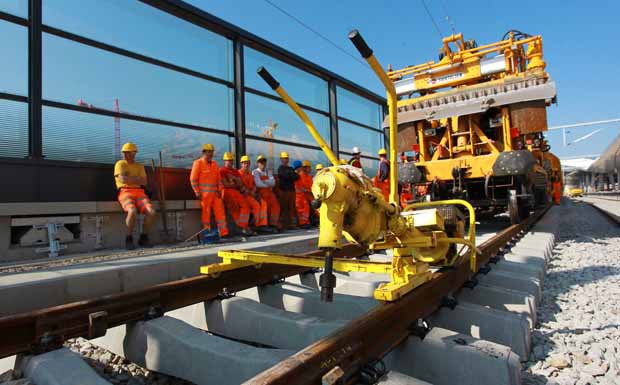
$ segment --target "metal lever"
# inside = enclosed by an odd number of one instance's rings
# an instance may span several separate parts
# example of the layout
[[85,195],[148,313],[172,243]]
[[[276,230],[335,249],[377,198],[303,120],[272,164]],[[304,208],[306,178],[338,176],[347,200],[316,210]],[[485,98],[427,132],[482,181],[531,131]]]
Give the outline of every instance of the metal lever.
[[319,284],[321,288],[321,301],[328,302],[333,302],[333,295],[334,289],[336,285],[336,278],[333,272],[333,251],[329,249],[326,253],[324,263],[324,273],[320,276],[319,280]]

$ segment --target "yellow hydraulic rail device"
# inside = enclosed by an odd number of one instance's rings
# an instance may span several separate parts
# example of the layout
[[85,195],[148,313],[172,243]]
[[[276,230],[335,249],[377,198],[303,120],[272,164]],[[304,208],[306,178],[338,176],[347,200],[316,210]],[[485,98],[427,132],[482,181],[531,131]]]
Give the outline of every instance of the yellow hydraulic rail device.
[[[333,165],[318,172],[313,181],[312,192],[315,199],[313,206],[320,207],[320,229],[318,247],[326,252],[324,257],[307,257],[273,254],[275,253],[232,250],[217,252],[224,262],[201,267],[201,273],[216,276],[221,272],[247,266],[259,267],[264,263],[282,264],[324,268],[320,281],[322,300],[332,301],[336,280],[332,270],[389,274],[391,281],[380,286],[374,293],[376,299],[386,301],[396,300],[430,278],[430,266],[451,266],[461,257],[470,259],[472,271],[476,266],[475,229],[474,209],[468,202],[461,200],[452,200],[413,204],[401,211],[398,203],[397,188],[398,170],[396,162],[396,96],[394,86],[358,32],[354,31],[348,36],[377,75],[387,90],[390,116],[390,200],[386,202],[381,192],[373,186],[372,182],[360,169],[347,165],[342,165],[317,131],[308,117],[264,67],[259,68],[258,73],[301,119]],[[392,262],[382,262],[332,258],[333,251],[342,248],[343,236],[350,242],[365,246],[369,250],[393,250]],[[469,227],[465,238],[465,226],[457,206],[463,206],[469,213]],[[467,247],[467,253],[462,252]]]

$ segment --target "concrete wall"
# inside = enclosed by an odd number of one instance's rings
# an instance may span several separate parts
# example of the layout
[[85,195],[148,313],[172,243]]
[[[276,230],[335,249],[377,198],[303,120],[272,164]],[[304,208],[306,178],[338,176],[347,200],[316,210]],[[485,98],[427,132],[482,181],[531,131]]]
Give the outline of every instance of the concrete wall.
[[[118,202],[105,202],[50,202],[28,203],[0,203],[0,263],[7,262],[45,258],[49,255],[45,252],[37,253],[35,249],[39,247],[47,247],[47,243],[36,246],[21,246],[17,244],[11,244],[11,219],[27,216],[46,217],[54,217],[68,215],[79,215],[80,221],[80,230],[79,237],[66,243],[67,249],[61,251],[60,255],[66,255],[96,251],[100,249],[108,249],[123,248],[126,234],[125,215]],[[158,211],[157,220],[149,234],[150,239],[154,244],[181,241],[200,230],[201,226],[199,201],[167,201],[168,236],[166,236],[158,202],[153,202],[154,208]],[[97,217],[101,220],[98,240]]]

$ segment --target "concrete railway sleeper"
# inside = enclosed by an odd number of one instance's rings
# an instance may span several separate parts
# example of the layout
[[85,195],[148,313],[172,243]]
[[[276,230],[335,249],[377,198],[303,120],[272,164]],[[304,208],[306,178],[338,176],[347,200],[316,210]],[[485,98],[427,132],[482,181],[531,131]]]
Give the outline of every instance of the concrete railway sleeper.
[[[447,384],[458,375],[461,383],[517,384],[519,376],[519,360],[525,361],[530,348],[529,329],[535,321],[536,298],[529,293],[484,282],[485,265],[496,271],[535,280],[544,275],[547,251],[553,235],[544,219],[537,225],[547,236],[537,231],[523,237],[523,232],[544,214],[540,211],[523,223],[506,228],[479,246],[477,263],[478,277],[472,273],[466,260],[452,268],[434,272],[432,279],[397,301],[377,304],[372,297],[374,288],[381,282],[381,277],[368,277],[360,273],[339,276],[334,303],[321,302],[318,290],[319,273],[298,267],[266,265],[224,272],[216,279],[201,276],[138,291],[0,318],[0,333],[4,337],[0,349],[2,356],[23,352],[38,353],[58,347],[65,339],[78,336],[94,339],[94,343],[149,369],[201,384],[242,383],[352,383],[382,378],[382,383],[403,384]],[[31,379],[42,375],[25,369],[35,367],[31,360],[46,360],[47,353],[32,356],[18,364]],[[361,257],[361,250],[347,245],[340,256]],[[524,255],[532,245],[541,245],[540,256]],[[76,355],[54,351],[55,356],[74,362]],[[472,368],[448,364],[464,359]],[[238,292],[234,297],[220,294],[224,292]],[[274,276],[288,277],[286,281],[274,280]],[[507,252],[511,244],[516,253]]]

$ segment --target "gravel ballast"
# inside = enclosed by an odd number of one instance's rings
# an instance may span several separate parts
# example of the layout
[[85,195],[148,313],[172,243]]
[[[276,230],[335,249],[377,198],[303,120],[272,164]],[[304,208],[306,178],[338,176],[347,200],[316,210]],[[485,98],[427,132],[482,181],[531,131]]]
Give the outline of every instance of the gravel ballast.
[[543,296],[538,309],[538,323],[532,335],[533,348],[530,360],[524,364],[523,384],[545,384],[574,385],[597,384],[620,384],[620,228],[588,204],[566,199],[559,208],[560,233],[551,258],[543,288]]

